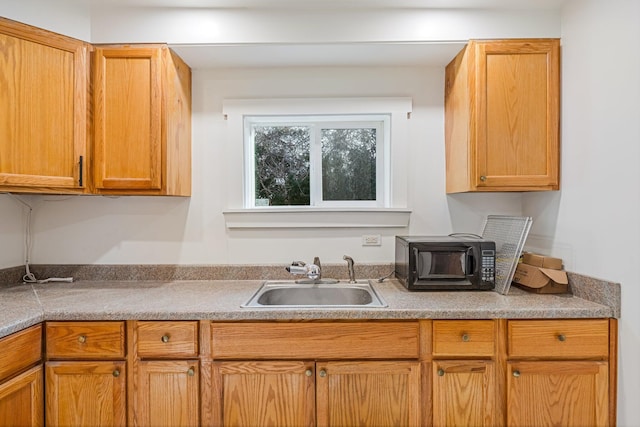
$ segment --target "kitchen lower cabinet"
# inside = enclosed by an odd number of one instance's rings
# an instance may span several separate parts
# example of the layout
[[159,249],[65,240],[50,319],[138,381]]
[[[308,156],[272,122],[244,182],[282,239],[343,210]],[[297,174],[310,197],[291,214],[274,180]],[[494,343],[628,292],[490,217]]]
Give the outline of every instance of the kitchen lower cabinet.
[[507,407],[508,416],[507,425],[511,427],[548,426],[582,427],[586,426],[601,427],[609,425],[608,395],[609,387],[608,362],[572,361],[540,361],[538,362],[510,362],[508,366]]
[[414,361],[330,361],[317,363],[316,376],[316,391],[317,425],[338,427],[343,426],[400,426],[417,427],[421,425],[421,414],[422,402],[420,362]]
[[419,426],[421,417],[420,393],[421,379],[420,363],[403,361],[351,361],[347,362],[329,361],[324,362],[302,361],[248,361],[244,362],[215,362],[213,370],[213,386],[215,425],[252,427],[258,425],[291,426],[405,426]]
[[137,382],[135,388],[136,399],[135,426],[141,426],[168,427],[199,426],[199,380],[198,361],[190,361],[141,361],[137,363]]
[[212,371],[213,399],[213,417],[212,424],[218,426],[243,426],[250,427],[264,425],[287,427],[315,425],[315,371],[313,362],[297,361],[241,361],[237,362],[214,362]]
[[130,388],[131,407],[136,409],[129,412],[130,424],[136,426],[163,427],[194,427],[200,425],[200,376],[198,328],[198,321],[128,321],[129,339],[129,360],[133,374],[131,379]]
[[44,420],[42,351],[42,325],[37,325],[0,339],[0,427],[13,427],[17,426],[32,427],[43,426]]
[[211,326],[211,413],[206,415],[215,426],[251,426],[262,425],[295,426],[389,426],[393,425],[418,426],[422,424],[422,382],[420,356],[420,327],[417,321],[344,322],[214,322]]
[[506,397],[507,425],[516,427],[533,425],[541,427],[561,425],[571,427],[587,426],[600,427],[615,425],[616,365],[616,340],[617,332],[615,320],[599,319],[578,319],[574,320],[513,320],[508,322],[508,355]]
[[0,427],[14,427],[18,426],[27,427],[36,427],[44,425],[43,382],[42,365],[39,365],[7,381],[0,384]]
[[452,426],[479,427],[493,427],[497,425],[496,406],[495,365],[492,361],[434,361],[432,370],[433,386],[432,392],[433,404],[433,427]]
[[111,322],[46,322],[45,400],[46,404],[46,426],[96,427],[101,426],[127,426],[127,371],[125,357],[125,323],[117,321]]
[[496,364],[499,358],[497,341],[499,324],[496,320],[433,320],[432,325],[432,367],[431,371],[432,415],[434,427],[456,426],[475,427],[493,427],[501,424],[497,403],[498,395],[496,371]]
[[124,361],[67,361],[63,362],[46,362],[46,416],[47,426],[73,426],[77,427],[120,426],[126,426],[126,370]]

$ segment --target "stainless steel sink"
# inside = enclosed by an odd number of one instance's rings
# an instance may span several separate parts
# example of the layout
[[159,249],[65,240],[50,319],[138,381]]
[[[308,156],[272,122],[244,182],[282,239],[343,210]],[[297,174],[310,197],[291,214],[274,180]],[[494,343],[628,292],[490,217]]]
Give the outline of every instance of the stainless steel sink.
[[368,281],[359,281],[355,285],[347,282],[331,283],[319,283],[307,284],[288,281],[266,281],[244,306],[252,308],[261,307],[295,308],[306,307],[346,307],[357,308],[386,307],[387,305],[376,292]]

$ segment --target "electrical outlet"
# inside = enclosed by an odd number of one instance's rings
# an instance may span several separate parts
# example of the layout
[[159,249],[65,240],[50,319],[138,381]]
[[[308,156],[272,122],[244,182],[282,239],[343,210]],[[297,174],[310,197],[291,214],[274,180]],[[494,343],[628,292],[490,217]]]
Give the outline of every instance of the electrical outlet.
[[379,235],[363,235],[362,238],[362,245],[365,246],[380,246],[381,244],[381,236]]

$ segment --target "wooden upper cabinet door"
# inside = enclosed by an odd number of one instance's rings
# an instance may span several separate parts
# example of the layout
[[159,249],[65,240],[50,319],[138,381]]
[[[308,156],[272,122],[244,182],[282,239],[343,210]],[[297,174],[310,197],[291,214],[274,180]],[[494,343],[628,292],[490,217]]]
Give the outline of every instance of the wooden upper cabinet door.
[[475,61],[476,96],[475,107],[477,116],[476,141],[476,172],[472,177],[477,187],[495,187],[516,188],[537,187],[558,189],[559,181],[559,40],[522,40],[476,42]]
[[86,161],[88,102],[88,44],[77,40],[31,26],[0,18],[0,189],[19,192],[63,193],[82,193],[85,185],[84,168]]
[[162,133],[162,47],[97,47],[94,52],[93,86],[94,94],[94,184],[97,189],[142,190],[160,190],[162,185]]

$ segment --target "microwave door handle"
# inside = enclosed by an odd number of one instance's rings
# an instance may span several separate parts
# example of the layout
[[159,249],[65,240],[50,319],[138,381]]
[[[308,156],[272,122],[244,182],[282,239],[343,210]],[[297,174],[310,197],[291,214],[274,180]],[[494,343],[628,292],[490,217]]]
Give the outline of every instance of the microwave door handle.
[[469,247],[466,252],[465,269],[465,274],[468,278],[469,277],[474,275],[476,270],[476,266],[473,247]]

